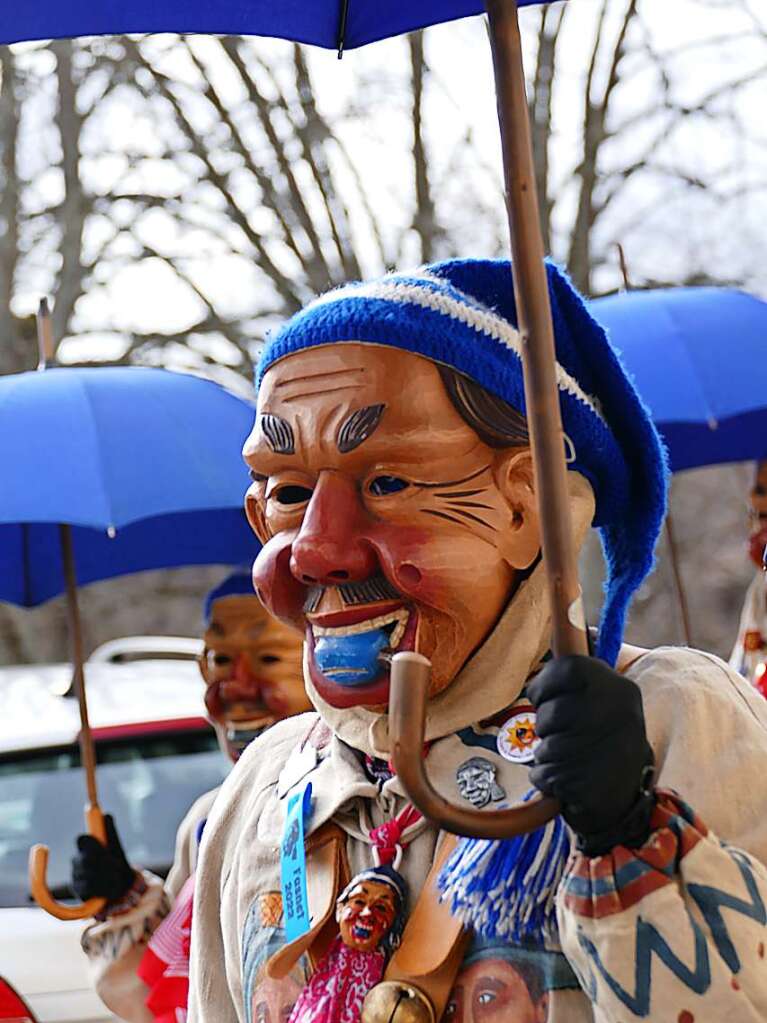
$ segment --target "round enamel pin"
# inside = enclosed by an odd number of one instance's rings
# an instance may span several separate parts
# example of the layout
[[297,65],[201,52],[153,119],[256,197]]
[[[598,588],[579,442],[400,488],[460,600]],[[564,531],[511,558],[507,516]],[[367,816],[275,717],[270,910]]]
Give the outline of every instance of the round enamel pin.
[[500,728],[496,740],[498,753],[506,760],[517,763],[530,763],[540,742],[535,730],[536,714],[532,705],[528,703],[522,706],[517,705],[514,714],[508,718]]

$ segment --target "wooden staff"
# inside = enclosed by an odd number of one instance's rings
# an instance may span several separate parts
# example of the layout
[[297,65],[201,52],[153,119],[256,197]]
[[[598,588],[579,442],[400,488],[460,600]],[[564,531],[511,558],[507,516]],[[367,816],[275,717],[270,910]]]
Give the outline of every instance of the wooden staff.
[[517,6],[517,0],[486,0],[492,49],[506,191],[506,201],[511,241],[514,289],[521,342],[527,422],[529,426],[542,538],[542,553],[547,572],[552,619],[552,648],[555,656],[589,653],[571,524],[564,437],[556,378],[556,355],[536,186]]

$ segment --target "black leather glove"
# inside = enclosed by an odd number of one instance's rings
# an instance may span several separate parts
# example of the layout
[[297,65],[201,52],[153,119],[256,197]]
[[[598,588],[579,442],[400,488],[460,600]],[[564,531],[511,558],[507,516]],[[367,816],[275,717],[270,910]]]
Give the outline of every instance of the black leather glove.
[[589,856],[602,855],[617,845],[640,846],[649,835],[649,822],[655,800],[652,787],[654,756],[646,736],[641,694],[637,685],[599,660],[583,656],[572,656],[551,660],[528,686],[528,694],[537,711],[536,732],[541,740],[529,780],[542,792],[559,799],[565,820],[576,833],[578,848]]
[[84,901],[93,897],[102,897],[113,903],[122,899],[132,886],[137,873],[127,860],[111,814],[104,817],[107,840],[107,845],[102,845],[93,835],[81,834],[77,839],[78,854],[72,858],[72,887],[79,898]]

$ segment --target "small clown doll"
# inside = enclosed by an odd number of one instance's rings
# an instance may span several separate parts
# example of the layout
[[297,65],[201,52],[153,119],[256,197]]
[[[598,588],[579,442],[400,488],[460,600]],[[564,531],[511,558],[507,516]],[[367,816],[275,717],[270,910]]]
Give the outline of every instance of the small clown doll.
[[357,874],[339,895],[336,904],[336,917],[340,932],[299,997],[290,1016],[289,1023],[358,1023],[366,993],[381,980],[389,954],[398,946],[404,924],[404,916],[407,897],[406,881],[390,864],[368,868]]

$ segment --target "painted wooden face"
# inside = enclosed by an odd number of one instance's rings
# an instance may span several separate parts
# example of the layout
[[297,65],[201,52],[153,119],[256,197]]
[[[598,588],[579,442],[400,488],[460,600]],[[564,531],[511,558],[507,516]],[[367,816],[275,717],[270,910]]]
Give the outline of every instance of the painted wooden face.
[[399,650],[416,650],[432,660],[432,695],[444,689],[491,630],[510,597],[517,570],[529,567],[539,552],[539,537],[529,449],[491,449],[462,418],[447,395],[436,365],[425,359],[393,348],[354,342],[318,347],[289,356],[268,369],[260,390],[256,425],[243,450],[254,481],[245,500],[249,519],[264,546],[254,566],[254,581],[262,601],[274,615],[306,631],[308,671],[320,698],[335,707],[386,707],[390,677],[386,657]]
[[210,717],[227,730],[227,745],[237,745],[237,735],[249,739],[283,718],[312,709],[304,688],[302,673],[302,635],[274,619],[264,608],[256,596],[234,595],[220,598],[212,603],[210,621],[204,635],[205,649],[199,663],[206,685],[205,703]]
[[354,886],[338,909],[337,915],[341,937],[345,945],[358,951],[367,952],[377,949],[393,926],[398,911],[397,896],[391,886],[371,880],[363,880]]

